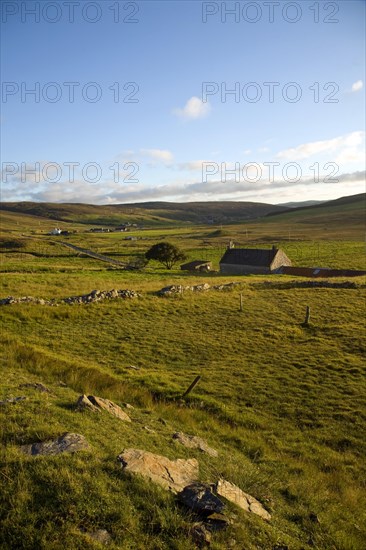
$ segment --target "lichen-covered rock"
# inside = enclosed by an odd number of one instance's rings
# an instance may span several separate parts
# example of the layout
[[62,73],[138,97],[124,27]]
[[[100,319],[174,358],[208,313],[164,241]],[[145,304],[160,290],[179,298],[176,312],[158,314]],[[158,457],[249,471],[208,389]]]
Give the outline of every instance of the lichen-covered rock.
[[54,440],[49,440],[42,442],[38,442],[28,445],[21,446],[21,450],[26,454],[34,456],[37,455],[57,455],[65,452],[72,453],[89,449],[89,445],[86,439],[83,435],[72,433],[66,433]]
[[78,411],[89,410],[93,412],[100,412],[100,409],[94,405],[93,404],[84,393],[83,395],[82,395],[78,398],[75,409]]
[[192,286],[191,289],[194,292],[201,292],[206,291],[210,289],[210,285],[207,283],[203,283],[201,284]]
[[268,521],[271,519],[271,515],[269,514],[258,500],[243,491],[235,485],[223,479],[221,479],[217,482],[216,489],[217,494],[225,498],[231,502],[235,504],[244,510],[258,515],[264,519]]
[[210,486],[199,482],[195,482],[187,486],[178,494],[178,498],[185,506],[198,513],[208,516],[214,513],[221,513],[224,508],[224,504],[211,490]]
[[51,300],[46,300],[41,298],[37,298],[29,296],[18,297],[18,298],[11,296],[10,296],[0,300],[0,305],[7,305],[11,304],[24,303],[40,305],[54,305],[54,302]]
[[182,459],[178,459],[173,461],[163,456],[157,455],[147,451],[135,449],[126,449],[119,455],[117,459],[125,470],[134,474],[139,474],[149,479],[160,486],[173,492],[179,492],[187,485],[192,483],[198,479],[198,462],[195,458],[186,460]]
[[184,288],[182,285],[171,285],[161,289],[161,290],[157,292],[158,295],[163,296],[169,296],[173,295],[180,294],[183,292]]
[[[116,288],[108,291],[93,290],[88,294],[84,295],[68,297],[58,301],[71,305],[78,304],[85,304],[99,302],[103,300],[135,298],[140,296],[136,291],[127,289],[116,290]],[[18,298],[11,296],[6,298],[0,299],[0,305],[4,305],[22,303],[57,306],[58,304],[56,299],[47,300],[42,298],[35,298],[30,296],[18,297]]]
[[69,297],[62,300],[64,302],[71,305],[76,304],[81,304],[94,303],[99,302],[104,300],[121,299],[135,298],[140,296],[137,292],[132,290],[126,289],[121,289],[119,290],[113,289],[108,291],[92,290],[89,294]]
[[95,407],[106,411],[120,419],[127,422],[131,422],[131,418],[117,405],[110,400],[95,396],[89,395],[87,398],[91,403]]
[[211,287],[208,283],[203,283],[191,286],[191,285],[184,286],[180,285],[171,285],[163,288],[156,293],[160,296],[172,296],[180,294],[186,291],[193,292],[204,292],[208,291],[212,289],[217,290],[230,290],[241,283],[231,282],[233,283],[228,283],[220,285],[216,285]]

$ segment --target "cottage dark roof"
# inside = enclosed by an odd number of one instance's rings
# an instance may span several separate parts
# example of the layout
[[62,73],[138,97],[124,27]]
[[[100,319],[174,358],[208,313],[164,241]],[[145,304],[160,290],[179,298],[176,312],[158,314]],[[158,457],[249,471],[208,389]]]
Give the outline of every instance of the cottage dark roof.
[[278,251],[278,249],[237,249],[227,249],[224,255],[220,261],[220,264],[241,265],[249,265],[256,266],[271,267],[270,266]]

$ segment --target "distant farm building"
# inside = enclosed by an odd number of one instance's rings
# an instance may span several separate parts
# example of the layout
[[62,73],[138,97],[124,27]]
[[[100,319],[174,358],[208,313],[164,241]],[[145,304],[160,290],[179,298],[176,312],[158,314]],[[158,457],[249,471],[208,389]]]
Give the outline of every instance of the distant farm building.
[[250,274],[266,274],[275,272],[284,266],[291,266],[291,261],[282,250],[278,249],[274,246],[270,249],[249,249],[245,248],[239,249],[232,248],[232,242],[229,247],[220,261],[220,272],[223,274],[233,275]]
[[129,227],[127,225],[123,224],[123,225],[118,226],[114,228],[114,231],[124,232],[129,231]]
[[212,266],[211,262],[210,261],[200,260],[195,260],[181,265],[181,270],[189,271],[194,272],[198,271],[201,272],[206,272],[211,270]]
[[57,228],[53,229],[52,232],[51,230],[49,234],[54,236],[57,235],[61,235],[62,231],[61,229]]

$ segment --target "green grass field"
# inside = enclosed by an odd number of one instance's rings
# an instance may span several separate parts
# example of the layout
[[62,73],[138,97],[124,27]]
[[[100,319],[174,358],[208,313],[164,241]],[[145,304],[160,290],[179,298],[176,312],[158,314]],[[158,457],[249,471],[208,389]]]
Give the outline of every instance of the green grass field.
[[[191,275],[174,268],[171,272],[152,262],[143,271],[127,272],[100,261],[78,255],[45,235],[54,225],[44,218],[8,212],[2,217],[1,280],[0,298],[10,295],[58,298],[87,293],[94,289],[129,288],[141,292],[141,298],[70,306],[63,303],[57,307],[20,304],[1,306],[2,332],[0,398],[27,396],[23,402],[1,406],[1,522],[0,549],[63,549],[103,548],[87,534],[99,529],[107,529],[112,538],[109,549],[166,549],[189,550],[196,547],[190,535],[191,518],[170,493],[142,479],[124,474],[115,458],[124,448],[135,447],[173,458],[197,457],[202,481],[212,483],[221,475],[258,499],[273,516],[269,523],[228,503],[227,512],[233,523],[221,532],[214,533],[211,548],[246,550],[363,550],[366,546],[366,452],[365,351],[365,277],[356,277],[357,288],[301,288],[295,285],[302,279],[280,276],[223,277],[218,273]],[[329,210],[301,211],[236,225],[161,227],[130,232],[139,239],[127,242],[123,233],[91,234],[75,223],[69,228],[78,232],[66,238],[72,243],[127,262],[142,255],[153,243],[167,239],[185,250],[189,258],[211,259],[215,269],[229,239],[233,239],[241,246],[281,246],[296,265],[365,269],[362,212],[358,204]],[[25,457],[18,445],[55,437],[67,431],[86,435],[93,451],[53,457]],[[73,407],[80,393],[94,394],[136,407],[128,411],[133,421],[128,425],[107,414],[75,413]],[[172,298],[157,297],[156,291],[169,284],[219,284],[234,281],[241,282],[233,291],[185,292]],[[220,452],[218,459],[178,445],[170,437],[176,431],[199,435]],[[41,382],[51,390],[50,394],[19,387],[20,383]],[[197,374],[202,379],[182,405],[180,397]],[[302,327],[306,305],[311,307],[311,325]],[[243,311],[239,311],[239,293],[243,294]]]

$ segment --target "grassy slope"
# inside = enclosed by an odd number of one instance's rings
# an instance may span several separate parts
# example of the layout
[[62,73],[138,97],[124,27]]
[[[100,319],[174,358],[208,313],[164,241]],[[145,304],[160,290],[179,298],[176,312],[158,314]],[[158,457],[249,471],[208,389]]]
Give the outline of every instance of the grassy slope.
[[295,224],[301,227],[317,227],[322,233],[319,237],[327,238],[327,232],[331,233],[338,230],[339,234],[345,236],[348,230],[357,231],[362,235],[365,225],[366,218],[365,201],[366,195],[362,194],[349,197],[344,197],[327,203],[306,208],[295,209],[287,213],[268,216],[264,223],[271,223],[274,219],[276,224],[286,224],[289,226]]
[[[29,400],[2,409],[1,438],[5,445],[2,460],[2,548],[99,548],[80,528],[89,531],[106,527],[113,537],[112,549],[191,549],[188,517],[162,489],[124,475],[116,464],[116,455],[127,447],[143,448],[172,458],[194,456],[199,459],[201,479],[212,482],[221,474],[261,500],[274,516],[271,525],[229,506],[234,523],[226,532],[214,535],[213,549],[271,549],[281,544],[295,550],[302,548],[361,550],[366,539],[364,437],[366,425],[364,374],[364,289],[291,289],[291,278],[270,278],[274,282],[288,281],[290,288],[268,288],[263,277],[192,276],[151,266],[145,273],[124,273],[95,261],[71,255],[60,246],[23,238],[26,248],[2,253],[1,295],[67,296],[100,288],[135,288],[145,293],[136,301],[104,303],[83,307],[62,305],[56,308],[16,305],[1,308],[4,344],[1,353],[2,376],[0,398],[25,394]],[[135,233],[144,239],[127,244],[119,234],[93,235],[79,233],[69,238],[78,243],[127,257],[142,253],[150,244],[163,237],[178,243],[193,257],[211,253],[216,262],[228,238],[259,244],[287,234],[288,220],[278,219],[244,226],[200,227],[176,231],[169,229]],[[290,221],[293,228],[304,236],[297,241],[282,241],[296,263],[305,265],[320,254],[319,260],[358,267],[363,261],[358,225],[342,223],[347,240],[340,240],[339,229],[329,221],[328,240],[313,242],[320,225]],[[85,434],[94,452],[71,456],[32,459],[21,456],[17,445],[58,435],[66,430]],[[133,424],[127,426],[110,416],[74,413],[71,406],[82,391],[133,404]],[[241,281],[245,312],[238,312],[238,290],[226,293],[186,294],[176,299],[156,298],[152,292],[171,282],[189,284],[205,281],[218,283],[233,280]],[[175,445],[170,436],[176,429],[200,435],[221,452],[218,460]],[[7,237],[20,238],[20,232],[43,237],[33,218],[11,218],[4,227]],[[175,400],[198,373],[203,377],[186,407],[178,407]],[[43,382],[51,388],[54,395],[40,394],[31,389],[17,389],[20,382]],[[312,325],[308,330],[300,327],[306,305],[311,305]],[[138,371],[127,368],[130,364],[140,367]],[[317,514],[320,524],[311,520]],[[68,387],[58,386],[61,379]]]
[[[63,532],[70,548],[77,547],[77,526],[108,528],[123,548],[131,548],[142,536],[141,548],[184,548],[185,520],[176,510],[171,498],[163,506],[164,495],[142,483],[130,486],[127,479],[117,469],[114,456],[125,447],[134,446],[176,457],[199,455],[172,446],[169,435],[178,429],[203,436],[221,452],[218,461],[200,455],[202,479],[212,481],[221,474],[258,498],[274,512],[270,527],[242,513],[228,533],[218,538],[216,548],[226,548],[230,537],[237,539],[240,548],[255,548],[260,539],[262,548],[271,548],[278,541],[300,549],[311,537],[317,548],[362,548],[363,522],[353,520],[364,508],[364,442],[365,416],[362,381],[363,372],[361,319],[363,309],[362,290],[271,290],[252,284],[243,285],[245,313],[239,314],[237,293],[196,295],[169,300],[146,296],[138,301],[79,307],[38,308],[33,306],[15,306],[4,309],[4,396],[26,394],[30,400],[5,411],[2,437],[7,446],[4,469],[9,488],[3,494],[5,506],[14,508],[6,520],[5,541],[13,541],[24,528],[23,539],[53,543]],[[24,460],[16,449],[17,444],[53,436],[68,430],[84,433],[93,445],[94,457],[62,458],[60,473],[57,459]],[[73,414],[71,407],[81,392],[92,392],[117,400],[131,402],[139,408],[134,411],[135,426],[126,426],[113,419]],[[181,409],[171,403],[198,373],[203,377],[193,396],[198,409]],[[34,395],[31,390],[16,390],[19,381],[41,381],[50,385],[56,397]],[[299,327],[307,303],[311,303],[314,325],[307,331]],[[50,507],[37,499],[45,492],[60,504]],[[150,392],[164,398],[167,403],[151,403]],[[318,514],[321,524],[312,525],[310,515]],[[66,381],[67,389],[57,387],[58,380]],[[127,498],[129,511],[119,509]],[[58,520],[56,532],[47,523]],[[130,363],[139,367],[139,372],[128,369]],[[148,498],[156,498],[154,512]],[[121,532],[121,522],[131,533]],[[143,431],[146,424],[155,434]],[[170,516],[177,516],[172,526]],[[159,417],[169,423],[161,425]]]

